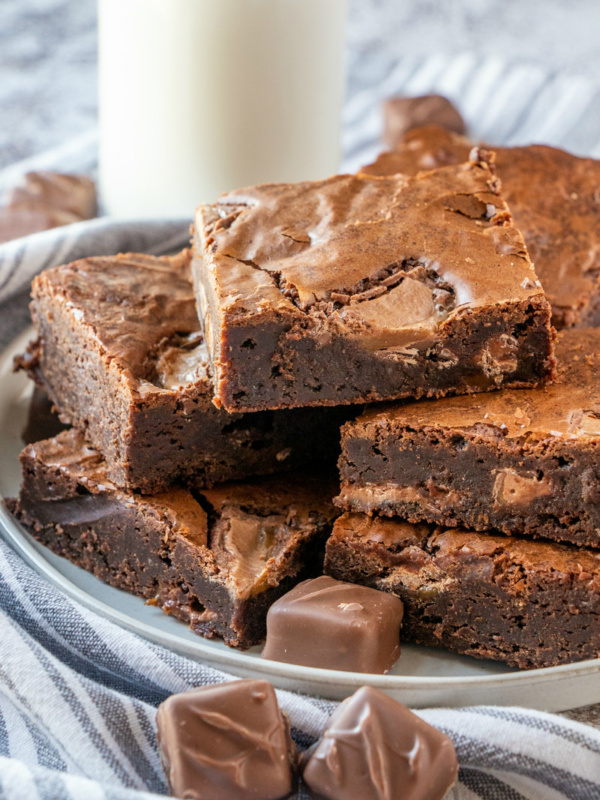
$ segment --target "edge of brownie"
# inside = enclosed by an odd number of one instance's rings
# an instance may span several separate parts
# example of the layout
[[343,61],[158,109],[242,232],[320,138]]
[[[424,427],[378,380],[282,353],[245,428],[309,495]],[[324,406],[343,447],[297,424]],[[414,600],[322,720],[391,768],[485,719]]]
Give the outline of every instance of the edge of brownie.
[[402,634],[409,641],[430,646],[439,646],[478,658],[498,660],[519,668],[538,668],[600,657],[600,555],[597,551],[560,544],[410,524],[400,520],[371,518],[361,514],[344,513],[336,522],[326,548],[325,572],[333,577],[394,593],[403,601],[405,609]]
[[140,596],[186,622],[197,633],[209,637],[219,635],[231,646],[246,648],[265,638],[267,608],[282,594],[321,566],[323,546],[336,513],[330,498],[335,490],[331,478],[296,473],[282,478],[266,478],[194,493],[178,486],[150,497],[120,490],[107,478],[105,464],[98,452],[86,446],[80,433],[72,429],[52,439],[27,446],[21,454],[23,482],[19,498],[7,504],[20,523],[42,544],[110,584]]
[[347,510],[403,517],[411,522],[425,521],[442,525],[464,527],[479,531],[493,530],[595,547],[600,546],[600,331],[595,329],[563,330],[558,339],[559,375],[554,383],[540,389],[498,392],[473,399],[457,398],[372,409],[342,427],[342,454],[340,458],[341,492],[335,503]]
[[86,259],[44,271],[33,281],[32,315],[40,336],[18,363],[47,391],[64,421],[83,430],[90,443],[104,454],[110,478],[120,486],[153,493],[178,480],[200,487],[228,480],[295,469],[339,451],[339,425],[349,417],[348,410],[292,410],[279,413],[268,411],[252,415],[230,415],[212,405],[212,385],[207,355],[197,314],[189,266],[189,250],[174,257],[158,258],[136,254]]

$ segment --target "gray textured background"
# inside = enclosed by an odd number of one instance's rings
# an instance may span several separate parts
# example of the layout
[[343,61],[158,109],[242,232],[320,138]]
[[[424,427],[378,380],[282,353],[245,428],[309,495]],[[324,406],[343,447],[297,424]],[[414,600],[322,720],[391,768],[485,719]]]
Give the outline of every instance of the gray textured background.
[[[600,74],[600,0],[594,0],[415,0],[350,0],[351,10],[348,35],[349,49],[349,81],[355,86],[370,80],[399,54],[421,55],[432,51],[449,53],[469,50],[521,60],[533,61],[556,68],[565,68],[595,76]],[[93,128],[96,118],[96,0],[0,0],[0,168],[64,142]]]

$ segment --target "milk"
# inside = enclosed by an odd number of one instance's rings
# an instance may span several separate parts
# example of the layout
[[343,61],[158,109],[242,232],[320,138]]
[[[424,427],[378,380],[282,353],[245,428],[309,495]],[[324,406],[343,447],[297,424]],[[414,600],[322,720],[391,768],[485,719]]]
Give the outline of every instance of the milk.
[[340,156],[340,119],[343,96],[346,0],[99,0],[100,190],[106,212],[117,217],[191,216],[197,204],[214,201],[222,192],[267,181],[297,181],[322,178],[338,171]]

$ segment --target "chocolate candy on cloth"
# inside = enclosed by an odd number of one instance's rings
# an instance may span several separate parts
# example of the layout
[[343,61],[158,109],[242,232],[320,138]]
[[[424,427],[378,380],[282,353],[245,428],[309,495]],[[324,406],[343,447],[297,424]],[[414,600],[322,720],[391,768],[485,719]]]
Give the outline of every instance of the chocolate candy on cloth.
[[362,687],[338,707],[331,717],[320,740],[303,758],[303,778],[313,796],[327,800],[442,800],[458,778],[458,766],[453,744],[447,736],[426,723],[404,706],[372,687]]
[[171,792],[176,796],[192,800],[275,800],[288,796],[295,788],[295,771],[297,752],[290,735],[288,719],[280,711],[272,684],[258,680],[237,680],[221,684],[206,686],[171,696],[159,706],[157,715],[158,741]]
[[263,658],[305,666],[365,673],[386,673],[400,656],[399,633],[403,615],[403,604],[397,597],[369,588],[339,581],[326,575],[300,583],[274,603],[269,610],[267,617],[267,639],[262,654]]
[[28,172],[18,184],[7,191],[2,199],[0,211],[0,243],[41,231],[95,217],[97,212],[97,202],[95,182],[84,175],[70,175],[47,171]]

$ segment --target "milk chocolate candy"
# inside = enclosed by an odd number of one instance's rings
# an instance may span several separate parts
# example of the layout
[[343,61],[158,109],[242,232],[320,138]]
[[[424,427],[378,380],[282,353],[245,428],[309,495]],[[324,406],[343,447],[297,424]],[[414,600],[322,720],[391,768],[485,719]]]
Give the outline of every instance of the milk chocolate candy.
[[465,122],[456,107],[445,97],[438,95],[426,95],[417,97],[397,97],[386,100],[384,104],[384,143],[390,149],[395,149],[407,132],[420,126],[435,124],[455,133],[462,134],[466,132]]
[[96,190],[94,181],[87,176],[64,174],[44,170],[27,173],[17,185],[8,190],[4,198],[4,205],[15,207],[41,207],[61,210],[79,220],[96,217],[97,207]]
[[274,689],[268,682],[257,680],[239,680],[200,688],[171,696],[158,707],[157,721],[159,747],[172,794],[187,800],[276,800],[288,796],[295,788],[295,767],[298,754],[290,735],[288,721],[279,709]]
[[67,175],[48,171],[28,172],[18,184],[7,191],[2,199],[2,208],[0,208],[0,243],[38,232],[94,217],[97,212],[96,184],[89,178],[81,175]]
[[313,796],[327,800],[442,800],[457,780],[458,766],[453,744],[449,738],[422,720],[408,709],[383,693],[370,687],[363,687],[340,705],[331,717],[321,739],[305,756],[303,762],[303,778]]
[[267,639],[262,654],[262,658],[305,666],[365,673],[386,673],[400,656],[399,634],[403,613],[403,604],[397,597],[365,587],[339,581],[326,575],[301,583],[274,603],[267,614]]

